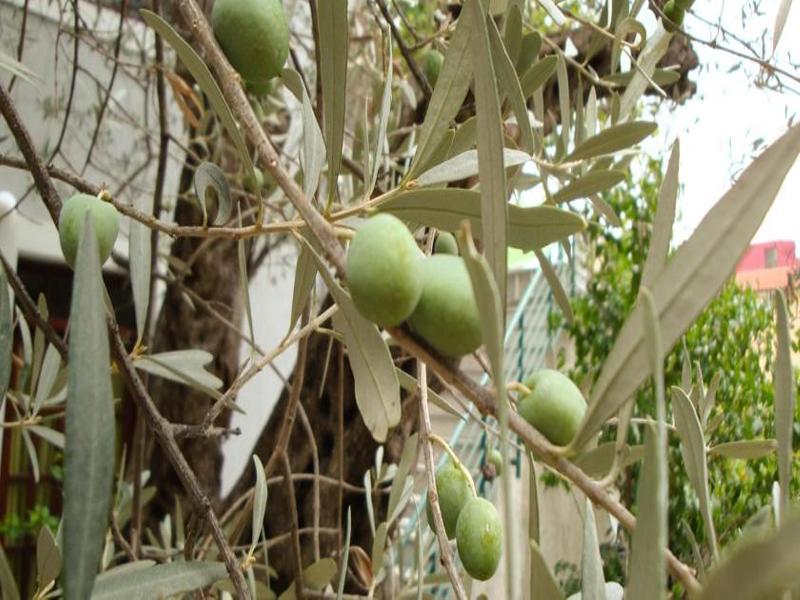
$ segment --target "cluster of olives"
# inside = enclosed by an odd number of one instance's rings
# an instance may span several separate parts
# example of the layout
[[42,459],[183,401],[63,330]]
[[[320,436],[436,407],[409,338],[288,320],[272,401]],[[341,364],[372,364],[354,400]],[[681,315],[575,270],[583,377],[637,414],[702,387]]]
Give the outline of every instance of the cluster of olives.
[[676,31],[683,23],[685,15],[685,11],[689,10],[695,0],[668,0],[664,5],[662,10],[668,21],[664,22],[665,28],[669,31]]
[[[487,500],[476,495],[473,483],[468,473],[459,466],[449,462],[437,472],[435,480],[440,510],[448,539],[456,539],[458,553],[462,564],[471,577],[483,581],[490,579],[496,571],[502,554],[503,540],[503,527],[499,516],[493,504]],[[432,509],[429,502],[427,512],[429,526],[434,529]]]
[[270,80],[280,74],[287,59],[289,48],[289,31],[285,15],[280,0],[215,0],[212,12],[211,22],[214,33],[228,60],[241,76],[249,91],[258,95],[263,95],[269,91]]
[[107,260],[110,255],[118,235],[119,221],[117,210],[111,203],[105,201],[98,197],[82,193],[78,193],[69,198],[63,205],[59,218],[58,228],[61,248],[67,263],[74,268],[77,254],[78,246],[84,224],[85,216],[87,212],[91,217],[98,244],[98,253],[101,266]]
[[368,319],[384,327],[396,327],[407,320],[412,330],[443,356],[457,358],[475,351],[482,343],[480,316],[467,269],[463,259],[457,255],[458,249],[452,234],[441,234],[436,241],[434,256],[427,257],[422,253],[408,228],[396,217],[383,213],[368,219],[359,229],[350,244],[347,259],[347,276],[349,289],[355,306]]

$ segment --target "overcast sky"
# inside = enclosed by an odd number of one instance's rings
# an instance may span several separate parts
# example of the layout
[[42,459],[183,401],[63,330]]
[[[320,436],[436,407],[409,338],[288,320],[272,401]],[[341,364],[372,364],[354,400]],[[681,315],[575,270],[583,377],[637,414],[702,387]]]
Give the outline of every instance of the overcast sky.
[[[790,118],[794,116],[794,123],[800,122],[800,94],[791,92],[777,93],[754,86],[758,65],[695,43],[701,66],[690,75],[698,84],[698,93],[683,105],[663,103],[657,117],[660,127],[657,137],[645,146],[646,151],[658,156],[679,135],[681,142],[679,217],[674,233],[676,243],[685,239],[709,209],[730,187],[733,177],[770,143],[786,131]],[[700,17],[716,22],[722,10],[724,28],[748,40],[757,40],[766,30],[762,43],[770,50],[778,0],[760,0],[763,15],[751,15],[752,0],[727,0],[720,2],[697,0],[692,13],[686,16],[685,29],[697,37],[711,40],[716,30],[703,22]],[[800,245],[800,160],[794,166],[754,241],[789,239]],[[800,59],[800,2],[794,1],[776,53],[776,63],[786,67],[790,57],[797,64]],[[747,6],[748,23],[742,26],[742,6]],[[735,42],[718,38],[720,44],[733,46]],[[800,84],[789,80],[792,89],[800,91]],[[764,143],[754,151],[754,145],[760,138]]]

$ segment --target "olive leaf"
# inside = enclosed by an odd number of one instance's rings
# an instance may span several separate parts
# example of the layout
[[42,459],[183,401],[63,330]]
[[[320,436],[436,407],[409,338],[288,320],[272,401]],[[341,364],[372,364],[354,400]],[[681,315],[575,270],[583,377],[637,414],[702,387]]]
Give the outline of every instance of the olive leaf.
[[793,457],[792,441],[794,428],[794,417],[796,401],[795,393],[795,377],[792,365],[792,344],[786,298],[782,290],[776,290],[774,294],[774,299],[776,316],[777,346],[773,378],[774,382],[775,412],[775,427],[778,446],[778,469],[781,492],[780,501],[780,514],[784,514],[789,507]]
[[[454,156],[440,163],[423,173],[415,180],[415,185],[422,187],[464,179],[476,175],[479,171],[478,151],[470,149]],[[513,149],[505,148],[503,154],[504,168],[506,169],[526,163],[532,158],[528,153]]]
[[[455,188],[445,189],[419,189],[398,194],[379,206],[378,210],[391,213],[406,221],[454,232],[458,230],[464,220],[468,220],[474,234],[481,232],[481,202],[479,194],[475,191]],[[581,231],[586,228],[586,221],[575,213],[548,206],[525,208],[513,205],[508,205],[508,226],[507,237],[508,245],[527,251],[542,247]]]
[[530,540],[530,578],[531,584],[530,597],[539,600],[563,600],[564,596],[553,574],[548,566],[541,549],[535,540]]
[[533,249],[541,269],[547,281],[555,300],[562,312],[566,322],[570,324],[574,322],[574,317],[570,301],[559,276],[555,269],[542,251],[538,249]]
[[[455,131],[453,139],[448,152],[448,159],[463,153],[475,147],[477,136],[477,118],[474,115],[459,125]],[[477,173],[477,169],[473,172]]]
[[[141,342],[144,337],[150,299],[150,288],[152,272],[152,232],[147,226],[134,219],[130,219],[129,240],[129,266],[137,331],[137,342]],[[154,198],[151,194],[137,194],[133,202],[135,208],[148,215],[152,215]]]
[[506,52],[511,62],[513,68],[515,68],[520,54],[523,34],[521,9],[520,5],[513,3],[509,3],[503,26],[503,37],[502,41]]
[[678,173],[680,158],[680,143],[677,139],[673,145],[667,169],[660,190],[649,248],[642,274],[641,285],[649,287],[651,283],[663,269],[667,259],[675,216],[678,188]]
[[319,183],[319,178],[325,164],[325,141],[316,118],[312,104],[299,73],[293,69],[285,68],[282,73],[281,77],[286,86],[300,103],[303,129],[302,161],[303,171],[303,192],[310,199],[314,197]]
[[528,98],[541,89],[548,79],[552,76],[556,69],[558,64],[558,58],[553,55],[549,55],[538,61],[529,68],[522,77],[520,82],[524,98]]
[[3,591],[3,600],[20,600],[20,595],[12,569],[2,545],[0,545],[0,589]]
[[776,50],[784,29],[792,3],[792,0],[781,0],[781,2],[776,13],[775,26],[774,25],[772,50],[773,54]]
[[446,133],[451,121],[455,118],[467,94],[472,76],[472,71],[470,49],[473,26],[472,22],[462,14],[458,21],[447,51],[421,127],[419,133],[415,155],[411,165],[406,175],[406,179],[413,179],[419,171],[420,166],[426,164],[430,155],[436,150]]
[[561,124],[561,141],[564,151],[568,150],[570,137],[571,125],[570,89],[565,56],[563,52],[559,52],[556,72],[557,78],[559,101]]
[[386,69],[385,79],[381,99],[379,116],[378,121],[378,130],[375,137],[375,148],[372,154],[371,169],[368,171],[369,175],[369,181],[365,188],[363,195],[365,199],[369,199],[375,187],[381,162],[380,159],[387,141],[386,137],[392,97],[393,67],[393,45],[390,38],[387,42]]
[[602,170],[600,171],[592,171],[573,181],[563,187],[551,196],[551,201],[556,204],[567,202],[577,199],[590,197],[595,194],[609,190],[621,182],[625,180],[625,175],[622,171],[608,170]]
[[[414,433],[405,440],[401,457],[395,472],[388,501],[387,510],[387,514],[392,516],[397,508],[406,487],[406,476],[408,475],[410,468],[418,453],[418,434]],[[389,519],[390,524],[393,519]]]
[[718,557],[718,547],[716,534],[714,526],[708,482],[706,447],[701,425],[695,409],[687,395],[680,388],[672,387],[672,403],[676,426],[681,438],[681,451],[686,471],[698,497],[701,512],[707,531],[707,536],[714,557]]
[[209,196],[209,190],[213,190],[217,205],[217,212],[213,224],[218,225],[226,223],[230,219],[233,208],[233,202],[231,198],[230,187],[224,173],[221,168],[210,162],[203,162],[196,168],[193,181],[196,196],[203,213],[203,224],[207,224]]
[[778,447],[777,439],[766,439],[762,440],[745,440],[723,443],[710,447],[708,453],[712,455],[718,455],[723,457],[746,460],[762,458],[770,455],[774,453]]
[[374,535],[372,549],[370,554],[373,574],[373,578],[377,578],[383,566],[384,557],[388,528],[387,522],[381,522],[378,526]]
[[4,399],[10,379],[12,363],[13,337],[13,326],[11,304],[9,295],[7,278],[4,268],[0,268],[0,400]]
[[171,25],[154,12],[141,8],[139,12],[143,21],[160,35],[173,47],[181,61],[190,72],[208,98],[211,105],[231,139],[238,152],[247,173],[253,175],[254,167],[242,134],[231,111],[218,85],[205,62],[197,54],[193,49],[174,29]]
[[289,327],[288,331],[291,332],[299,319],[308,301],[314,286],[317,270],[315,261],[307,246],[303,244],[300,248],[296,263],[293,290],[291,312]]
[[[535,463],[532,452],[528,448],[526,452],[527,455],[529,468],[529,486],[528,490],[529,508],[529,514],[528,537],[531,543],[537,543],[537,550],[541,538],[540,525],[538,484]],[[534,579],[535,566],[532,557],[530,566],[531,572],[531,587],[533,588],[537,583],[538,579]],[[534,593],[531,597],[535,597]]]
[[591,501],[586,497],[583,524],[583,537],[581,567],[581,600],[605,600],[605,586],[602,560],[600,554],[596,523]]
[[252,537],[249,553],[252,554],[257,545],[263,529],[264,517],[266,512],[268,497],[268,489],[263,464],[255,453],[252,457],[256,474],[256,479],[252,517],[251,535]]
[[0,51],[0,70],[4,70],[38,88],[42,81],[41,77],[22,63],[3,51]]
[[657,128],[657,124],[653,122],[641,121],[635,121],[610,127],[587,139],[583,142],[570,154],[563,160],[567,162],[584,160],[614,153],[628,148],[640,142],[652,134]]
[[186,562],[175,562],[149,566],[150,561],[140,561],[144,564],[128,563],[127,568],[135,564],[137,568],[117,569],[98,576],[91,600],[143,600],[147,598],[165,598],[208,587],[215,582],[227,577],[225,563],[200,561]]
[[515,66],[518,74],[521,76],[535,64],[541,48],[542,40],[541,35],[535,31],[524,34],[520,43],[520,47]]
[[161,377],[197,388],[213,396],[217,395],[216,390],[223,386],[223,382],[213,374],[205,370],[205,366],[212,363],[214,359],[213,355],[206,350],[194,349],[165,352],[151,355],[143,355],[136,357],[133,364],[136,368]]
[[596,478],[602,478],[607,475],[610,471],[614,462],[615,455],[618,453],[621,467],[627,467],[637,462],[643,458],[644,454],[644,445],[638,445],[633,446],[623,445],[617,452],[616,442],[606,442],[579,455],[574,460],[575,465],[591,477]]
[[37,538],[36,551],[37,577],[37,587],[39,591],[43,590],[57,578],[61,569],[61,555],[54,536],[47,525],[43,525],[40,530]]
[[324,116],[323,120],[328,161],[329,197],[333,198],[336,192],[336,184],[341,166],[343,140],[345,124],[347,68],[349,41],[349,32],[347,0],[329,0],[318,4],[319,51],[320,69]]
[[[304,585],[309,589],[316,591],[320,591],[332,580],[336,573],[337,569],[336,562],[330,558],[323,558],[304,569],[302,577]],[[278,600],[292,600],[296,598],[296,586],[292,583],[278,598]]]
[[506,180],[503,158],[504,149],[502,123],[495,70],[492,62],[486,14],[480,0],[469,0],[465,4],[463,18],[470,17],[474,28],[471,47],[474,72],[474,88],[477,122],[477,147],[479,164],[481,220],[480,228],[484,254],[489,265],[498,289],[500,301],[500,316],[504,320],[506,303],[507,261],[507,234],[508,210]]
[[343,335],[355,381],[356,403],[367,427],[376,441],[384,442],[390,428],[399,423],[401,414],[399,384],[390,352],[377,327],[359,314],[347,292],[336,282],[315,250],[305,242],[317,264],[318,268],[340,310],[334,316],[334,327]]
[[[786,174],[800,151],[800,126],[794,126],[755,160],[742,174],[737,182],[709,212],[692,235],[673,255],[652,283],[662,334],[663,351],[670,349],[713,297],[728,278],[738,259],[754,235],[776,195]],[[650,374],[646,354],[643,350],[642,305],[638,300],[622,327],[597,379],[584,420],[572,444],[573,449],[582,448],[645,380]]]
[[[452,402],[430,389],[428,391],[428,399],[439,408],[460,420],[466,421],[468,417],[463,407],[454,406]],[[395,369],[401,388],[410,393],[415,393],[419,388],[418,380],[401,369],[396,367]]]
[[339,569],[339,575],[336,599],[341,600],[342,599],[347,572],[347,567],[349,559],[349,555],[351,534],[351,508],[349,505],[347,509],[346,529],[343,549],[341,553],[342,557]]
[[658,63],[667,51],[672,38],[672,34],[664,30],[663,26],[659,20],[655,33],[651,35],[641,53],[634,60],[636,64],[636,71],[626,89],[620,101],[619,115],[617,121],[625,121],[633,110],[644,91],[653,83],[652,76]]
[[112,392],[108,335],[105,318],[104,290],[93,219],[86,213],[78,248],[70,313],[68,396],[66,406],[66,427],[64,501],[64,543],[63,547],[64,567],[63,585],[66,598],[88,598],[91,592],[102,552],[111,497],[115,451],[115,424]]
[[728,600],[732,598],[739,600],[757,600],[774,597],[780,590],[797,584],[800,579],[800,519],[796,516],[781,525],[776,531],[765,537],[753,540],[748,539],[737,545],[726,559],[708,573],[708,579],[702,591],[698,596],[698,600]]

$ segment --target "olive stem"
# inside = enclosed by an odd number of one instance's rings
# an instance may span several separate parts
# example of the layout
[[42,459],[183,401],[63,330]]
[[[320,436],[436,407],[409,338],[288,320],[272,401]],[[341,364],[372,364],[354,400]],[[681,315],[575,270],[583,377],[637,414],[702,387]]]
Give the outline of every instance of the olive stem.
[[515,381],[507,382],[506,389],[509,391],[515,391],[527,395],[531,394],[532,390],[528,387],[520,382]]
[[477,491],[472,477],[468,469],[464,465],[446,441],[436,434],[430,434],[429,437],[430,441],[435,443],[441,447],[446,452],[453,462],[456,467],[459,468],[466,477],[470,485],[474,497],[477,496]]

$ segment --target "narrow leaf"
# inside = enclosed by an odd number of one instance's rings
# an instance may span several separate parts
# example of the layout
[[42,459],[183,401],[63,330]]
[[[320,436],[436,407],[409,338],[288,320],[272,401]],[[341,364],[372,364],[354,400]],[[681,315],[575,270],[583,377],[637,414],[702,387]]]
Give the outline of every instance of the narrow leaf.
[[13,337],[13,318],[6,274],[4,269],[0,267],[0,401],[4,398],[7,390],[10,379],[12,363]]
[[530,98],[537,90],[540,90],[545,83],[553,74],[556,70],[558,63],[558,58],[553,55],[549,55],[538,61],[525,72],[520,81],[524,99]]
[[591,501],[586,497],[583,524],[583,543],[581,565],[581,600],[605,600],[605,586],[602,562],[600,554],[595,517]]
[[[516,118],[520,133],[521,148],[531,155],[534,151],[534,144],[532,130],[528,114],[528,109],[522,91],[521,85],[512,61],[510,47],[508,54],[495,24],[493,20],[489,19],[487,26],[494,68],[497,74],[499,84],[503,93],[507,97]],[[511,12],[517,20],[520,14],[519,7],[514,6]],[[506,24],[507,34],[509,30],[508,20]],[[510,23],[512,28],[516,27],[515,23]]]
[[36,425],[25,428],[30,432],[35,434],[55,446],[63,450],[65,446],[65,438],[64,434],[47,427]]
[[376,578],[383,566],[384,554],[385,550],[388,527],[385,521],[378,525],[374,536],[371,554],[371,558],[373,577]]
[[781,493],[780,499],[781,514],[785,514],[789,506],[793,456],[792,440],[794,428],[794,418],[796,401],[795,378],[792,363],[792,344],[786,298],[782,290],[777,290],[774,294],[776,316],[777,346],[773,378],[774,382],[775,412],[775,426],[778,445],[778,468]]
[[[771,146],[744,171],[738,181],[708,213],[692,235],[674,254],[652,284],[662,334],[663,352],[673,346],[729,277],[739,258],[756,232],[800,150],[800,126],[795,126]],[[650,372],[644,351],[641,324],[641,303],[637,302],[620,331],[594,387],[589,409],[573,442],[575,449],[584,446],[602,426],[649,376]]]
[[388,501],[387,514],[391,515],[394,513],[405,487],[406,477],[408,475],[410,468],[418,453],[418,434],[414,433],[406,439],[398,466],[395,472]]
[[66,598],[88,598],[92,590],[103,547],[111,498],[115,450],[115,424],[112,394],[108,335],[105,319],[104,291],[93,220],[86,214],[78,249],[70,314],[68,399],[66,405],[66,434],[64,500],[64,570],[63,585]]
[[233,206],[233,202],[231,198],[230,187],[224,173],[221,168],[210,162],[203,162],[196,168],[194,176],[194,190],[203,212],[205,225],[207,217],[209,198],[209,190],[213,190],[217,205],[217,213],[213,225],[225,224],[231,217]]
[[589,138],[582,143],[569,155],[564,160],[568,162],[582,160],[610,154],[626,149],[642,141],[654,132],[657,127],[657,123],[642,121],[635,121],[610,127]]
[[315,261],[308,247],[303,244],[300,249],[296,264],[295,276],[293,289],[291,313],[289,331],[293,330],[302,313],[308,301],[314,286],[317,270]]
[[32,411],[34,415],[38,413],[44,403],[50,396],[61,366],[61,357],[56,347],[51,344],[46,349],[41,370],[37,384]]
[[464,17],[463,10],[444,57],[444,59],[436,85],[430,100],[423,123],[419,132],[416,151],[410,168],[407,174],[407,178],[413,178],[419,170],[420,166],[425,164],[430,154],[438,147],[448,128],[460,109],[468,90],[472,76],[470,53],[473,25],[470,19]]
[[347,514],[346,531],[345,535],[344,546],[342,553],[341,563],[339,567],[339,575],[336,600],[340,600],[342,599],[347,572],[347,567],[349,559],[349,554],[351,534],[351,509],[348,505]]
[[196,384],[202,387],[214,390],[221,388],[224,383],[217,377],[204,369],[205,365],[213,363],[214,356],[206,350],[194,349],[171,351],[150,355],[144,355],[137,358],[134,363],[136,368],[177,382],[192,385]]
[[304,194],[309,198],[313,198],[318,187],[320,175],[324,167],[326,153],[325,148],[325,142],[310,99],[300,76],[295,70],[287,68],[281,73],[283,82],[301,104],[301,110],[303,130],[302,160],[303,172],[303,186]]
[[718,549],[709,494],[706,451],[704,438],[700,422],[690,399],[680,388],[672,387],[672,403],[676,426],[681,438],[681,451],[686,471],[698,497],[701,513],[706,527],[707,535],[714,557],[718,556]]
[[[130,276],[133,296],[137,331],[137,343],[144,339],[146,322],[149,309],[152,262],[151,230],[145,225],[130,218],[129,245]],[[136,194],[133,205],[139,210],[149,215],[153,214],[153,195],[146,194]]]
[[474,31],[471,48],[475,79],[474,92],[476,105],[481,209],[481,238],[486,259],[490,267],[500,295],[501,307],[501,317],[504,321],[507,274],[507,233],[508,211],[505,170],[503,164],[503,137],[497,86],[497,78],[492,64],[486,14],[480,0],[468,0],[464,7],[464,18],[469,17],[473,23]]
[[[378,210],[392,213],[404,220],[453,232],[457,231],[464,220],[468,220],[473,232],[477,235],[481,230],[481,217],[480,196],[476,191],[454,188],[445,189],[422,189],[401,193],[379,206]],[[513,205],[508,205],[508,228],[507,235],[508,245],[527,251],[542,247],[565,238],[584,229],[586,224],[582,217],[574,213],[547,206],[524,208]]]
[[594,194],[607,191],[621,182],[626,178],[624,172],[612,170],[608,171],[603,170],[601,171],[592,171],[581,177],[569,183],[551,196],[552,202],[556,204],[567,202],[577,199],[586,198]]
[[254,454],[253,460],[256,476],[252,517],[252,536],[250,550],[251,555],[255,549],[264,527],[264,517],[266,512],[268,496],[268,490],[264,468],[258,456]]
[[667,169],[660,190],[653,227],[653,231],[640,285],[648,287],[661,271],[666,263],[675,215],[679,180],[678,175],[680,156],[680,145],[677,139],[673,145]]
[[564,596],[560,588],[548,566],[541,549],[535,540],[530,541],[531,550],[530,554],[531,570],[531,583],[530,598],[538,600],[563,600]]
[[780,589],[796,585],[800,579],[800,518],[796,517],[787,521],[772,534],[765,538],[746,542],[738,546],[726,560],[708,574],[708,580],[702,592],[699,596],[699,600],[759,600],[763,598],[772,598]]
[[[416,180],[416,186],[427,186],[464,179],[476,175],[479,171],[478,150],[467,150],[466,151],[442,162],[421,174]],[[523,164],[531,160],[531,154],[514,149],[504,148],[503,153],[504,168],[506,169]]]
[[43,525],[40,530],[37,538],[36,553],[37,575],[37,587],[41,591],[58,577],[61,567],[61,556],[55,538],[47,525]]
[[341,166],[342,150],[345,123],[347,68],[349,41],[349,30],[347,6],[347,0],[328,0],[318,3],[320,74],[323,100],[325,141],[327,149],[330,198],[336,193],[336,184]]
[[644,91],[651,85],[656,66],[668,49],[673,34],[664,30],[663,25],[659,22],[656,32],[648,39],[644,49],[635,60],[636,71],[626,89],[620,101],[620,105],[618,121],[625,121],[633,110]]
[[140,14],[145,23],[165,39],[173,48],[182,62],[190,72],[208,98],[211,105],[234,144],[245,167],[246,172],[252,174],[254,169],[253,164],[242,134],[231,111],[218,85],[205,62],[200,58],[189,44],[164,20],[157,14],[145,9],[140,9]]
[[358,313],[349,296],[330,275],[322,260],[310,246],[308,246],[317,263],[318,268],[339,308],[334,318],[334,326],[343,335],[355,381],[355,392],[357,405],[367,427],[377,441],[384,442],[389,429],[400,423],[400,401],[399,384],[390,353],[376,326],[368,321]]
[[564,150],[568,149],[569,145],[571,126],[570,92],[569,81],[566,64],[566,59],[563,53],[558,53],[557,76],[559,99],[559,103],[561,126],[561,138]]
[[713,455],[717,455],[728,458],[741,459],[745,460],[762,458],[770,455],[774,453],[778,447],[777,441],[773,439],[766,439],[762,440],[744,440],[719,444],[710,448],[708,452]]
[[9,561],[1,544],[0,546],[0,588],[3,594],[3,600],[20,600],[20,595]]
[[28,68],[23,64],[5,52],[0,51],[0,70],[4,70],[19,78],[24,80],[33,85],[37,86],[42,83],[41,77],[33,71]]
[[772,49],[773,55],[777,47],[779,42],[792,4],[792,0],[781,0],[776,16],[773,37],[773,45]]
[[224,563],[194,561],[196,562],[173,562],[150,567],[108,573],[98,577],[94,591],[91,596],[91,600],[149,600],[153,598],[164,598],[207,587],[215,582],[228,577]]
[[378,129],[375,139],[375,146],[372,163],[372,167],[369,177],[369,183],[366,187],[364,194],[365,200],[370,197],[375,187],[381,162],[380,159],[387,141],[386,136],[391,106],[392,94],[393,70],[393,45],[390,37],[387,43],[387,53],[386,62],[387,66],[384,85],[381,100],[378,122]]
[[[467,416],[464,413],[464,409],[430,389],[428,391],[428,399],[435,405],[442,410],[461,420],[467,420]],[[419,388],[418,380],[401,369],[396,367],[395,369],[401,388],[411,393],[415,393]]]
[[545,276],[554,298],[560,309],[567,323],[573,323],[574,317],[570,301],[558,274],[542,251],[536,248],[534,251],[543,274]]

